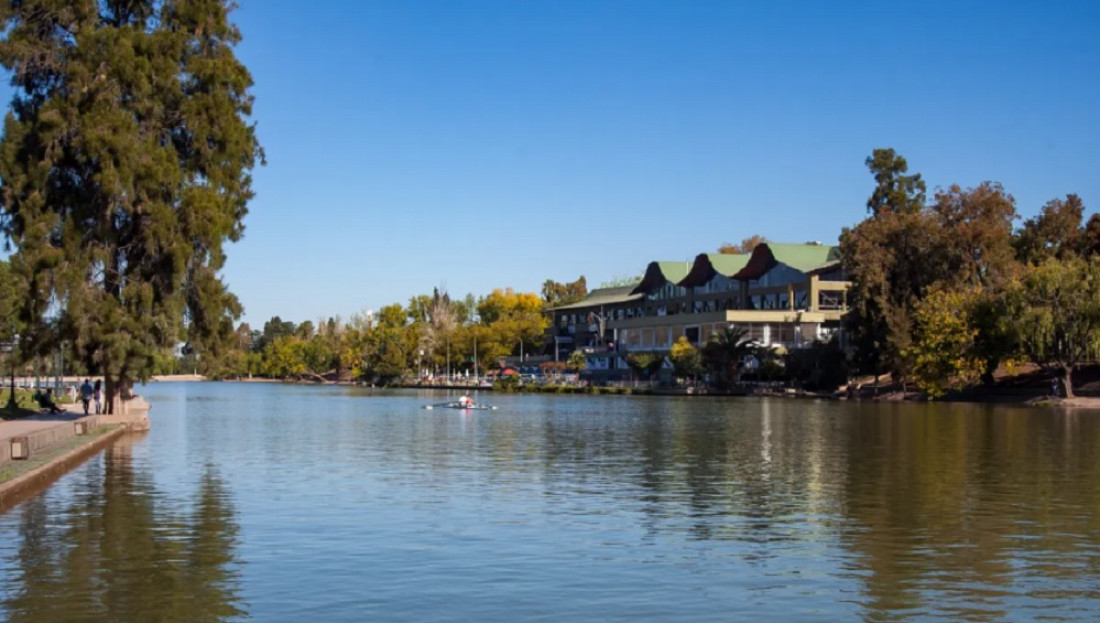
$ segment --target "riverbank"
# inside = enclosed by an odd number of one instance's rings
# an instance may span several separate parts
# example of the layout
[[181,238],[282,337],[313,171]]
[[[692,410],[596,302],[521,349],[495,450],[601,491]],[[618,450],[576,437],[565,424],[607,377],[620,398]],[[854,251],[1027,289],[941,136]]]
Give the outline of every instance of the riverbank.
[[59,414],[33,416],[12,420],[0,421],[0,512],[21,500],[40,491],[111,443],[126,431],[121,425],[101,423],[101,416],[85,416],[75,411],[66,411]]
[[172,375],[153,375],[150,379],[151,381],[164,382],[193,382],[204,381],[208,380],[205,376],[197,374],[176,374]]

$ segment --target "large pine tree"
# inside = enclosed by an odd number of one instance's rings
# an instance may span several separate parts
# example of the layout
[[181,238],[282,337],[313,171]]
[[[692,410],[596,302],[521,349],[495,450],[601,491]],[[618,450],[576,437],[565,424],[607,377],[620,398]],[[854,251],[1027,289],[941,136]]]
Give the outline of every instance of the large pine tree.
[[0,4],[0,19],[6,28],[0,46],[0,62],[10,73],[15,91],[0,143],[0,226],[14,252],[10,261],[23,295],[19,315],[25,352],[70,344],[87,368],[105,375],[108,404],[128,395],[134,381],[147,379],[157,353],[185,339],[198,352],[214,354],[230,335],[241,306],[218,276],[225,260],[224,242],[239,240],[252,191],[250,171],[262,156],[251,117],[250,74],[233,52],[241,33],[228,21],[232,5],[225,0],[8,0]]

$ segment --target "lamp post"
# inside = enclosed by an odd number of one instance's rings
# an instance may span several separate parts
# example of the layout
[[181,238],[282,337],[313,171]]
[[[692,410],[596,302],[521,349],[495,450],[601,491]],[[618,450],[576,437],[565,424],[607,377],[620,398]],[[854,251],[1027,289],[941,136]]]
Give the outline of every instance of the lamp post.
[[16,331],[14,319],[12,320],[11,333],[9,346],[11,373],[10,397],[7,406],[8,410],[13,410],[17,408],[15,373],[15,353]]

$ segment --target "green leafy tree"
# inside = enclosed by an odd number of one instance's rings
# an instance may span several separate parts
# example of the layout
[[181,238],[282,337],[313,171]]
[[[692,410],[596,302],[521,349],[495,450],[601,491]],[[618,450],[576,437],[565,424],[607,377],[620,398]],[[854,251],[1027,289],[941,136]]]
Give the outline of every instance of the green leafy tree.
[[307,372],[307,369],[303,354],[303,342],[299,337],[291,335],[277,337],[266,344],[264,355],[264,374],[270,377],[284,379],[294,377],[298,377]]
[[748,333],[747,329],[737,327],[733,325],[728,325],[721,331],[715,332],[704,346],[702,350],[702,359],[705,367],[711,376],[711,383],[722,389],[728,389],[739,381],[744,360],[755,352],[757,348],[755,341],[747,337]]
[[569,356],[566,363],[568,368],[578,373],[584,371],[587,367],[587,360],[584,352],[575,349]]
[[670,349],[669,358],[678,377],[695,379],[703,370],[703,361],[701,352],[685,336],[680,336]]
[[365,364],[368,374],[382,384],[392,384],[405,375],[410,369],[410,361],[413,349],[408,338],[409,332],[397,327],[383,325],[372,331],[368,339],[367,354]]
[[251,349],[255,352],[260,352],[264,351],[270,342],[279,337],[283,337],[292,335],[296,332],[296,327],[295,323],[288,321],[284,321],[278,316],[274,316],[264,324],[262,332],[253,332]]
[[1100,213],[1095,213],[1090,216],[1085,225],[1083,235],[1083,253],[1086,257],[1090,257],[1100,254]]
[[[904,382],[913,371],[916,307],[934,285],[949,289],[980,288],[994,299],[1012,282],[1019,269],[1013,248],[1012,223],[1016,217],[1015,202],[998,183],[986,182],[974,188],[963,189],[956,185],[937,193],[933,204],[923,209],[924,187],[918,176],[902,176],[908,165],[891,150],[879,150],[867,161],[878,183],[867,205],[873,214],[858,225],[841,233],[841,257],[852,285],[847,294],[850,310],[847,321],[856,351],[856,362],[863,371],[889,372]],[[977,337],[987,368],[994,368],[1011,340],[1004,340],[999,325],[983,315],[977,329],[993,333]]]
[[1082,255],[1088,251],[1088,234],[1082,223],[1084,212],[1084,203],[1076,194],[1068,194],[1064,200],[1056,199],[1047,203],[1036,217],[1026,220],[1014,240],[1014,244],[1018,259],[1022,262],[1030,264],[1039,264],[1050,258],[1062,259],[1072,255]]
[[636,375],[649,379],[659,370],[663,362],[663,355],[659,353],[651,351],[638,351],[627,354],[626,358],[627,364]]
[[919,214],[889,212],[879,217],[866,219],[854,228],[843,230],[840,240],[842,259],[851,284],[847,294],[850,311],[846,318],[856,355],[856,363],[864,372],[903,371],[904,363],[900,353],[908,346],[911,329],[910,307],[920,296],[921,291],[938,277],[935,265],[928,271],[921,270],[921,257],[928,261],[934,237],[927,234],[929,223]]
[[972,301],[969,320],[975,330],[973,355],[981,362],[981,382],[987,386],[992,386],[994,382],[994,373],[1003,362],[1012,363],[1021,357],[1019,333],[1016,321],[1022,314],[1022,289],[1018,277],[996,289],[984,288],[980,289]]
[[1028,269],[1023,279],[1022,312],[1017,322],[1022,350],[1035,362],[1061,372],[1067,397],[1073,398],[1072,376],[1076,367],[1082,363],[1096,360],[1100,353],[1100,258],[1085,259],[1069,258],[1061,261],[1051,259]]
[[905,213],[920,212],[924,208],[926,185],[919,174],[905,175],[909,169],[905,158],[899,155],[891,148],[873,149],[872,155],[866,159],[865,163],[874,176],[876,184],[874,191],[868,200],[867,207],[872,216],[878,216],[884,212]]
[[407,316],[405,311],[400,305],[395,303],[381,308],[378,313],[378,324],[381,326],[396,328],[404,327],[407,323]]
[[[250,171],[262,154],[251,123],[251,76],[232,52],[241,35],[229,20],[229,0],[135,0],[124,2],[41,0],[3,3],[0,16],[5,27],[0,45],[0,63],[9,71],[15,91],[0,143],[0,226],[16,250],[10,259],[21,290],[19,315],[27,327],[22,335],[29,344],[54,345],[63,340],[71,342],[85,367],[105,374],[108,410],[117,396],[127,397],[134,381],[148,378],[160,350],[184,339],[202,355],[232,337],[232,321],[242,308],[217,275],[225,261],[224,243],[239,240],[252,191]],[[57,323],[45,323],[46,314],[57,314]]]
[[312,321],[306,320],[298,325],[292,333],[303,340],[309,340],[313,338],[316,332],[314,325]]
[[838,338],[834,336],[829,342],[816,341],[808,347],[790,350],[785,357],[785,371],[790,379],[799,383],[806,389],[834,391],[848,381],[849,363],[845,349],[841,348]]
[[912,372],[913,379],[921,390],[931,398],[942,397],[948,389],[955,389],[975,381],[981,373],[983,361],[977,354],[976,340],[978,332],[972,318],[980,290],[952,290],[936,286],[916,305],[914,317],[914,339],[905,354],[913,361]]

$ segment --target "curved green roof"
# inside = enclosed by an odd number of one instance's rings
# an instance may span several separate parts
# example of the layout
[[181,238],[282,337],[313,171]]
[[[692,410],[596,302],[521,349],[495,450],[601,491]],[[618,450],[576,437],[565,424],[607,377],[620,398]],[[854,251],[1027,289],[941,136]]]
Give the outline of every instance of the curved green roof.
[[806,273],[834,264],[840,260],[840,250],[838,246],[828,246],[814,243],[802,244],[778,243],[764,243],[777,262],[781,263]]
[[654,261],[648,265],[642,280],[631,292],[635,294],[652,292],[664,286],[667,281],[677,285],[687,276],[693,266],[692,262],[674,261]]
[[789,243],[773,243],[769,242],[760,244],[754,249],[746,266],[731,278],[742,280],[757,279],[770,270],[777,264],[783,264],[801,272],[809,274],[839,265],[840,259],[840,247],[823,245],[816,243],[793,244]]
[[684,287],[691,287],[702,286],[711,280],[715,275],[720,274],[727,277],[731,277],[747,265],[751,256],[750,254],[700,254],[696,258],[688,275],[677,284]]

